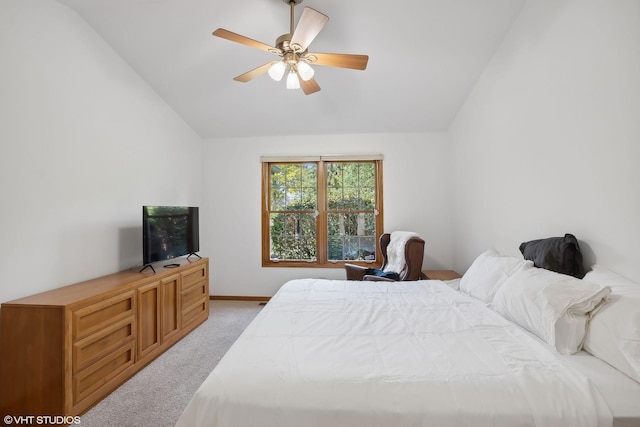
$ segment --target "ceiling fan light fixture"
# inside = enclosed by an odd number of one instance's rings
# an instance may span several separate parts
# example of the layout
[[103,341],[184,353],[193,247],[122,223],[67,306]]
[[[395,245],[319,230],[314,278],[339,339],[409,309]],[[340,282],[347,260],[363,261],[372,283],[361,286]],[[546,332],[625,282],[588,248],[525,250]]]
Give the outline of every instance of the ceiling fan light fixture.
[[287,77],[287,81],[286,85],[287,89],[299,89],[300,87],[300,83],[297,75],[295,71],[296,70],[290,70]]
[[268,71],[269,76],[274,80],[276,81],[280,81],[283,77],[286,70],[286,65],[284,61],[279,61],[272,64]]
[[282,58],[278,61],[271,61],[233,78],[233,80],[241,82],[248,82],[261,75],[268,73],[273,80],[281,81],[285,73],[287,74],[287,81],[286,85],[288,89],[301,89],[306,96],[317,92],[321,89],[314,77],[315,70],[311,65],[327,66],[360,70],[366,70],[368,55],[361,55],[330,53],[308,53],[309,46],[329,20],[328,16],[310,7],[305,7],[298,21],[298,25],[294,27],[294,7],[304,0],[281,0],[290,7],[290,25],[289,32],[278,37],[274,46],[261,42],[221,28],[216,29],[212,35],[277,55]]
[[303,61],[299,61],[297,64],[297,70],[299,74],[300,78],[301,78],[305,81],[308,81],[310,79],[314,76],[314,69],[307,63]]

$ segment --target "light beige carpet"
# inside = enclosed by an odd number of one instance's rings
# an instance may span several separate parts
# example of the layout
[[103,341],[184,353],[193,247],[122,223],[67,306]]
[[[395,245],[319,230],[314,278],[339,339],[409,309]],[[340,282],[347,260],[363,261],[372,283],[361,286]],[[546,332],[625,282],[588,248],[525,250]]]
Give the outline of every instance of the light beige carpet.
[[244,329],[263,307],[257,302],[233,301],[215,301],[210,302],[210,316],[208,320],[168,350],[81,417],[81,427],[155,427],[174,426],[178,418],[197,389]]

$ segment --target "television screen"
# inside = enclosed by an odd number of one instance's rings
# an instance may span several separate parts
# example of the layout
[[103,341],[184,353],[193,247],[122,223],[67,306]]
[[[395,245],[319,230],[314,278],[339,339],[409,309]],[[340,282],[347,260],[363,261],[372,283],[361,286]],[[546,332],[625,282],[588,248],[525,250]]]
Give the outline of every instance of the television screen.
[[143,206],[143,264],[147,265],[158,261],[167,260],[185,255],[193,254],[199,251],[199,228],[198,207],[166,206]]

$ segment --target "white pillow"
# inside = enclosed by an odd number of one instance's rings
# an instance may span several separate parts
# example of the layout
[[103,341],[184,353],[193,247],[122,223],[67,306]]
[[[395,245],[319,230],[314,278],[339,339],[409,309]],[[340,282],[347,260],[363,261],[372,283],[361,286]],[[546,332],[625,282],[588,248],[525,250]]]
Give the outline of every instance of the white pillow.
[[640,382],[640,283],[636,283],[602,267],[594,265],[591,271],[587,273],[583,280],[611,287],[612,291],[610,302],[592,318],[583,348],[593,355],[608,363],[636,381]]
[[534,267],[527,269],[522,269],[509,278],[496,294],[493,303],[493,308],[505,317],[530,331],[549,344],[554,346],[560,354],[573,354],[581,349],[586,333],[587,324],[592,314],[606,301],[611,288],[583,281],[573,277]]
[[460,280],[460,290],[488,304],[492,302],[496,292],[504,283],[508,277],[523,268],[532,268],[533,262],[519,258],[507,256],[502,256],[492,250],[488,250],[478,256]]

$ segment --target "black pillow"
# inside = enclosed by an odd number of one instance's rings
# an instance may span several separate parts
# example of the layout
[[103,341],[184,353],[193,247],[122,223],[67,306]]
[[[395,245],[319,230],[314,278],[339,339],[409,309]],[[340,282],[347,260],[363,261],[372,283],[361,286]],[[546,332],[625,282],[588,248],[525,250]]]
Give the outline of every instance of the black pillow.
[[573,276],[581,279],[585,274],[582,254],[579,247],[578,241],[574,235],[566,233],[564,237],[554,237],[543,239],[534,240],[522,243],[519,248],[525,259],[533,261],[536,267],[547,269],[556,272]]

